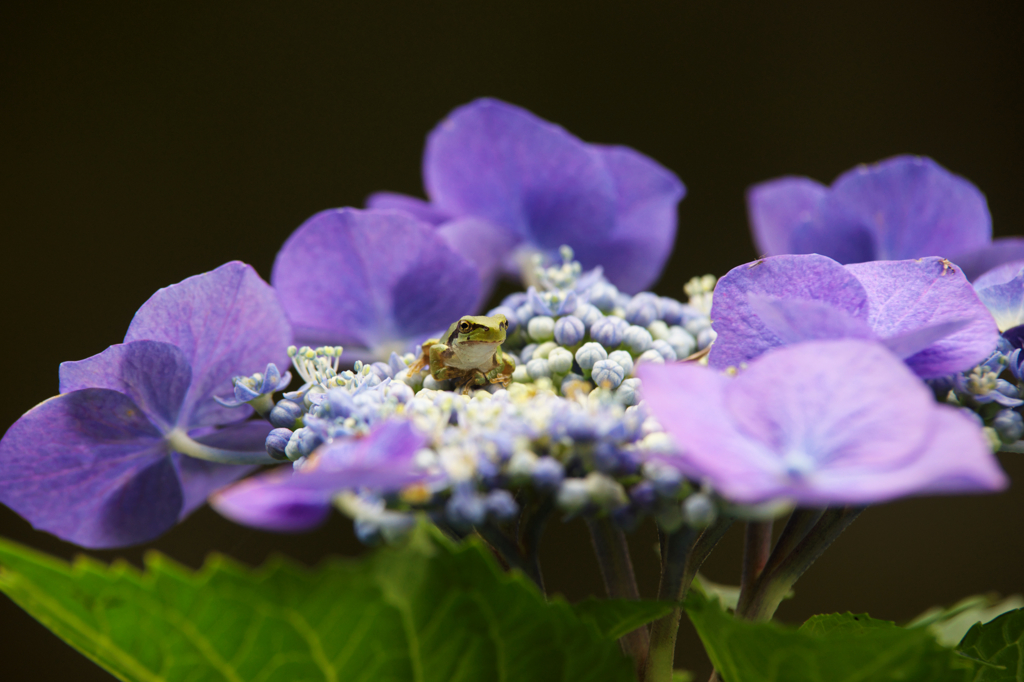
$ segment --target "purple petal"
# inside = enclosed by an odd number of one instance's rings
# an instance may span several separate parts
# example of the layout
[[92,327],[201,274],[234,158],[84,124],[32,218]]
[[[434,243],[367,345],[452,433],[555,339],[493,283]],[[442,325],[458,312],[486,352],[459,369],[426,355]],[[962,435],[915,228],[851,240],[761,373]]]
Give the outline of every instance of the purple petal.
[[380,425],[366,438],[340,439],[318,449],[304,467],[293,474],[283,473],[279,470],[249,479],[235,486],[221,491],[211,498],[211,503],[218,511],[238,522],[272,530],[287,531],[303,530],[319,523],[326,517],[333,496],[342,491],[365,487],[381,492],[389,492],[427,478],[426,474],[415,465],[415,454],[425,444],[425,439],[407,422],[391,422]]
[[[180,518],[183,519],[202,504],[216,490],[248,474],[258,467],[247,465],[229,465],[219,464],[173,453],[174,460],[184,493],[184,499]],[[195,440],[205,445],[217,448],[244,451],[264,451],[267,436],[273,427],[264,420],[254,420],[231,425],[204,436],[194,436]]]
[[785,498],[801,505],[867,504],[909,494],[992,491],[1007,484],[977,425],[944,406],[936,405],[927,387],[881,345],[859,339],[802,343],[773,351],[754,361],[732,381],[694,364],[639,367],[647,405],[674,438],[683,453],[677,457],[661,457],[697,480],[709,480],[712,486],[733,501],[750,504]]
[[823,199],[813,220],[801,223],[793,230],[790,242],[793,253],[816,253],[827,256],[841,263],[852,263],[868,261],[878,258],[878,238],[869,222],[865,220],[856,207],[839,202],[830,194]]
[[950,172],[926,157],[898,156],[870,166],[859,166],[845,173],[834,182],[823,212],[822,221],[828,221],[830,215],[843,214],[868,227],[876,236],[877,252],[873,258],[883,260],[897,260],[930,256],[950,256],[982,248],[991,241],[991,220],[984,196],[971,182]]
[[88,388],[106,388],[123,393],[132,399],[149,419],[166,434],[178,423],[179,413],[192,378],[191,369],[184,355],[177,347],[167,343],[152,341],[138,341],[111,346],[101,353],[81,361],[61,363],[59,370],[61,394]]
[[880,340],[881,343],[900,359],[906,359],[931,346],[942,339],[968,326],[971,321],[967,319],[956,319],[922,327],[908,331]]
[[683,183],[670,171],[646,156],[628,147],[589,145],[602,158],[613,179],[616,196],[616,218],[614,230],[603,240],[594,235],[580,234],[571,244],[585,270],[601,266],[607,279],[627,293],[636,293],[647,289],[657,280],[672,251],[677,227],[677,206],[687,193]]
[[494,99],[479,99],[455,110],[429,134],[424,157],[423,172],[427,192],[434,206],[453,215],[475,215],[510,231],[543,250],[553,250],[564,244],[577,248],[585,240],[606,238],[615,226],[617,196],[613,179],[600,155],[562,128],[541,119],[521,108]]
[[476,268],[448,246],[434,228],[400,211],[343,209],[320,212],[296,229],[278,253],[271,278],[294,326],[297,342],[311,344],[350,344],[382,353],[385,358],[395,344],[442,329],[463,314],[470,313],[479,296],[480,286]]
[[229,395],[233,393],[231,377],[261,371],[270,361],[283,367],[288,364],[286,350],[291,341],[291,330],[274,290],[248,265],[236,261],[157,291],[137,312],[125,337],[126,342],[145,340],[163,341],[177,346],[191,365],[193,380],[182,406],[181,417],[184,426],[231,423],[247,416],[248,410],[223,408],[213,400],[214,395]]
[[1024,237],[1009,237],[994,240],[991,244],[968,252],[951,256],[951,259],[959,265],[967,278],[975,283],[981,275],[998,266],[1015,261],[1024,260]]
[[287,485],[293,474],[286,467],[281,467],[273,472],[262,476],[247,479],[210,497],[211,506],[224,516],[240,524],[280,532],[299,532],[312,529],[326,520],[331,510],[330,497],[321,492],[297,489]]
[[778,298],[750,293],[747,298],[751,310],[782,343],[789,344],[803,341],[848,338],[875,339],[875,335],[864,320],[851,315],[844,310],[820,301],[778,299]]
[[998,342],[998,331],[992,317],[959,269],[940,258],[933,257],[904,261],[879,261],[846,266],[858,279],[867,291],[870,303],[869,324],[879,337],[889,338],[938,324],[963,321],[968,322],[962,329],[932,344],[923,350],[906,359],[907,364],[922,378],[935,378],[968,369],[987,358]]
[[96,548],[124,546],[152,540],[175,524],[182,507],[182,490],[159,431],[145,417],[142,410],[127,395],[107,389],[90,388],[57,396],[33,408],[9,429],[0,444],[0,500],[26,518],[35,527],[82,546]]
[[370,209],[391,210],[402,210],[419,220],[436,226],[453,219],[453,215],[440,210],[425,200],[407,195],[389,192],[377,192],[369,196],[366,201],[366,208]]
[[[482,299],[486,299],[499,276],[506,271],[517,273],[513,251],[519,239],[515,235],[479,218],[466,217],[453,220],[440,225],[437,229],[437,233],[451,249],[463,256],[468,262],[476,266],[481,280],[480,294]],[[480,300],[471,309],[479,309],[484,302]]]
[[792,237],[800,225],[810,222],[816,214],[818,205],[822,201],[828,190],[824,185],[806,177],[783,177],[749,187],[746,195],[748,214],[756,246],[761,254],[769,256],[794,253]]
[[841,265],[826,257],[812,254],[775,256],[736,267],[720,279],[715,289],[711,314],[712,326],[718,334],[708,359],[711,366],[721,368],[736,366],[784,342],[751,310],[748,295],[753,294],[789,300],[820,301],[848,314],[852,318],[864,320],[868,315],[868,301],[866,292],[857,279]]
[[1024,271],[1020,262],[1006,264],[990,271],[977,280],[975,288],[980,299],[992,315],[1000,331],[1004,332],[1024,324]]

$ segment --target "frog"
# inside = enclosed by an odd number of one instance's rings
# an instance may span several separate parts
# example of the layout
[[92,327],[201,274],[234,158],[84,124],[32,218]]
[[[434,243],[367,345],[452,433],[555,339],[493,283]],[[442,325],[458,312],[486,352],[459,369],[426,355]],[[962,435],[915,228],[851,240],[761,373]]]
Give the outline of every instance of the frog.
[[502,353],[501,344],[505,341],[508,322],[504,315],[497,314],[492,316],[463,316],[449,327],[443,338],[432,338],[423,343],[421,356],[408,370],[414,374],[429,368],[430,376],[437,381],[450,380],[454,388],[460,389],[466,395],[472,387],[496,384],[506,387],[510,384],[516,365],[512,358]]

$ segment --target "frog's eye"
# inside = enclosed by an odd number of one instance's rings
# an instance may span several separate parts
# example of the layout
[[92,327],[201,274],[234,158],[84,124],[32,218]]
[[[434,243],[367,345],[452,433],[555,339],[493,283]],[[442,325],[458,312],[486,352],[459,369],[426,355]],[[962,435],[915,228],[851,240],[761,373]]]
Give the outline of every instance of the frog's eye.
[[469,331],[470,329],[470,325],[467,321],[462,321],[459,325],[459,330],[464,333]]
[[502,321],[500,324],[500,328],[504,330],[505,328],[506,330],[508,325],[507,321]]

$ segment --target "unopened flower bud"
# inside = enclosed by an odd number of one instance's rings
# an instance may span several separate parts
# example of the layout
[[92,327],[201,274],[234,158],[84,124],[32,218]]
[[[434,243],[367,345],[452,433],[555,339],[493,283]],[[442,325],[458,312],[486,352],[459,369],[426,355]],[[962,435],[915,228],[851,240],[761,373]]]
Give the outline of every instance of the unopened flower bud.
[[572,353],[568,350],[561,347],[557,347],[548,354],[547,361],[551,374],[567,374],[572,368],[574,358]]
[[992,422],[991,426],[995,430],[1003,444],[1008,444],[1019,440],[1024,433],[1024,419],[1021,414],[1011,409],[1003,409],[996,416]]
[[601,344],[592,342],[588,342],[582,346],[576,351],[575,358],[585,375],[588,374],[596,363],[607,358],[607,352]]
[[286,399],[281,399],[271,410],[269,416],[270,423],[275,427],[291,429],[295,428],[297,421],[303,416],[304,412],[301,406],[294,402]]
[[633,355],[638,355],[649,349],[653,341],[650,333],[645,328],[634,325],[626,329],[622,339],[622,343]]
[[273,458],[282,461],[286,461],[289,459],[286,453],[286,449],[293,432],[287,428],[274,428],[268,435],[266,439],[265,446],[267,453]]
[[532,318],[529,322],[527,326],[529,337],[538,342],[543,342],[551,340],[554,336],[554,330],[555,324],[554,319],[546,315]]
[[555,324],[553,333],[555,341],[562,346],[573,346],[581,342],[586,333],[585,325],[581,319],[571,315],[559,319]]
[[592,379],[597,386],[609,390],[617,388],[625,377],[625,373],[622,367],[616,361],[609,359],[596,362],[592,369]]
[[682,506],[684,521],[690,526],[697,529],[709,527],[717,519],[717,509],[712,499],[707,495],[703,493],[697,493],[691,495],[684,500]]

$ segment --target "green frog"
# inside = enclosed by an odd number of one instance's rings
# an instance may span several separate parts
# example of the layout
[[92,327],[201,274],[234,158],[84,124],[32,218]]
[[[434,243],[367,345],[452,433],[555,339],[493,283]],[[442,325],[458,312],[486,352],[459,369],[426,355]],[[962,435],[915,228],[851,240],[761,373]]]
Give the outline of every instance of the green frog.
[[515,365],[514,359],[502,354],[501,345],[505,340],[508,323],[504,315],[498,314],[493,316],[464,316],[450,326],[443,339],[429,339],[422,346],[422,355],[410,368],[410,373],[416,373],[429,366],[430,375],[437,381],[450,380],[454,388],[461,388],[462,393],[467,393],[471,387],[495,383],[507,387],[511,381]]

